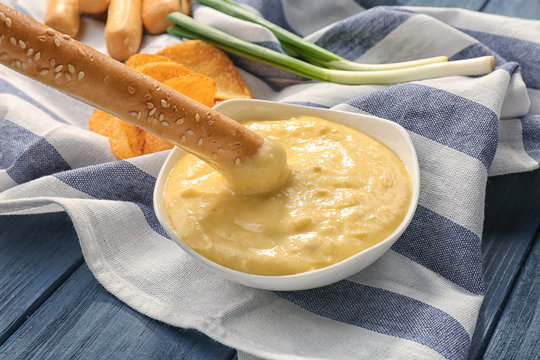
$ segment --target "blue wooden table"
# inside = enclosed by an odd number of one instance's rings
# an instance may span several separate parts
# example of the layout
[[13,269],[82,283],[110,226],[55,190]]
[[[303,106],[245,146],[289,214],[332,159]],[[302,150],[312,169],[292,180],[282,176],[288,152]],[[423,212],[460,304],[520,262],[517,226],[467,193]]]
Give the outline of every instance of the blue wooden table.
[[[92,359],[178,359],[182,358],[209,359],[235,359],[236,351],[214,341],[196,331],[170,327],[139,314],[108,293],[93,277],[84,261],[75,231],[67,215],[62,212],[44,215],[0,216],[0,359],[60,359],[69,358]],[[540,170],[532,172],[490,178],[487,191],[485,228],[483,238],[484,270],[487,292],[472,342],[469,359],[538,359],[540,352],[540,280],[540,241]],[[458,2],[462,8],[536,19],[540,19],[540,1],[471,0]],[[394,0],[383,3],[401,5],[429,5],[426,1]],[[440,5],[455,6],[456,2],[441,0]],[[359,1],[366,7],[375,5],[375,1]]]

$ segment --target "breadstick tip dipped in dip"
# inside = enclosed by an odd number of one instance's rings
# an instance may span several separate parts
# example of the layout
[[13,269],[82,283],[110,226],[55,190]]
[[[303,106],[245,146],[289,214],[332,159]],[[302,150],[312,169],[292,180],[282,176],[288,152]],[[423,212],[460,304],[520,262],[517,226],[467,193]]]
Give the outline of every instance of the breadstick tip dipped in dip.
[[246,194],[269,192],[283,185],[289,175],[285,152],[282,147],[256,134],[235,121],[191,99],[155,80],[142,74],[80,42],[0,3],[0,62],[20,73],[140,127],[194,154],[211,165],[224,176],[234,191]]

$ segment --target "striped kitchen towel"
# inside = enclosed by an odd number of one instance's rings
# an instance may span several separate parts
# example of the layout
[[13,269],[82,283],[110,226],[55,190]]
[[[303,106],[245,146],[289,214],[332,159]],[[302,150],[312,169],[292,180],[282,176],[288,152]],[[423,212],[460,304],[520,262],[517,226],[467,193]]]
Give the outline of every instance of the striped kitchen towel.
[[[486,182],[489,176],[537,169],[540,157],[540,22],[451,9],[378,7],[365,11],[353,0],[336,0],[329,2],[243,1],[267,18],[347,58],[364,62],[391,62],[441,55],[456,59],[485,55],[495,55],[496,71],[482,77],[450,77],[386,86],[353,86],[307,81],[277,69],[234,57],[256,98],[376,115],[397,122],[409,131],[419,156],[422,183],[418,209],[410,226],[388,253],[370,267],[341,282],[308,291],[278,292],[255,290],[220,279],[200,265],[166,237],[152,210],[152,193],[156,175],[168,152],[162,152],[118,162],[112,154],[107,139],[88,130],[88,119],[94,109],[0,66],[0,214],[21,214],[66,211],[73,221],[88,267],[108,291],[141,313],[175,326],[195,328],[225,344],[238,349],[240,358],[343,359],[461,359],[466,358],[484,292],[481,258],[481,240]],[[195,18],[265,46],[280,49],[278,41],[268,31],[199,6],[194,11]],[[103,23],[85,17],[82,41],[104,52]],[[42,21],[47,1],[11,0],[7,4]],[[166,35],[144,37],[142,52],[154,52],[181,39]]]

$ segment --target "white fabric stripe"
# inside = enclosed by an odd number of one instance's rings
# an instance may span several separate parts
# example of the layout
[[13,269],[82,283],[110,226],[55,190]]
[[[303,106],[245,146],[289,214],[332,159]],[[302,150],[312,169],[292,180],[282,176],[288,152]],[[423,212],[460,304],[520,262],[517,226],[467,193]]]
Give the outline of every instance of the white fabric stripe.
[[[44,106],[46,109],[55,114],[64,121],[78,126],[84,128],[88,128],[88,119],[94,110],[91,107],[62,93],[40,83],[30,79],[5,67],[0,67],[0,79],[11,84],[23,93],[28,95],[32,100]],[[9,107],[12,104],[7,103]]]
[[[487,179],[487,172],[483,164],[477,159],[447,146],[417,134],[409,132],[418,156],[421,173],[421,183],[419,199],[419,204],[467,229],[480,237],[482,233],[482,222],[478,220],[483,218],[484,204],[484,191],[476,191],[472,194],[462,190],[470,188],[470,183],[483,184]],[[339,110],[362,113],[355,108],[345,105],[334,107]],[[474,212],[462,212],[462,208],[477,209]],[[471,213],[475,214],[474,217],[468,217]]]
[[528,88],[527,90],[531,104],[529,111],[529,114],[540,114],[540,89],[534,89]]
[[520,73],[516,73],[511,76],[506,93],[506,95],[503,101],[501,110],[500,119],[510,119],[524,116],[530,111],[531,101],[528,95],[526,86]]
[[352,0],[317,1],[317,7],[312,0],[282,0],[286,20],[300,36],[305,36],[326,26],[340,20],[353,15],[365,9]]
[[259,25],[226,15],[218,11],[208,7],[198,7],[193,13],[193,17],[198,21],[222,31],[235,37],[250,42],[277,42],[276,38],[271,31]]
[[348,279],[364,285],[385,289],[417,300],[439,309],[445,312],[457,320],[465,329],[471,338],[476,324],[474,309],[480,306],[483,300],[483,296],[474,295],[464,289],[398,253],[391,250],[372,265]]
[[493,162],[489,171],[490,176],[500,175],[537,169],[539,165],[535,160],[528,155],[524,148],[522,132],[522,124],[520,119],[499,121],[499,144]]
[[157,177],[166,158],[171,151],[167,150],[156,153],[149,154],[125,160],[134,165],[139,169],[152,176]]
[[[356,61],[360,62],[375,63],[385,63],[418,59],[420,53],[422,58],[425,58],[444,55],[451,56],[477,41],[471,37],[462,33],[451,27],[441,23],[434,19],[420,14],[421,15],[412,16],[361,56]],[[443,41],[440,39],[451,38],[453,42]]]
[[44,199],[48,199],[47,201],[52,202],[52,199],[56,198],[65,200],[70,199],[93,199],[91,196],[72,187],[52,176],[47,176],[13,187],[2,192],[0,192],[0,202],[16,200],[22,202],[29,199],[35,199],[39,198]]
[[9,176],[5,170],[0,170],[0,195],[5,190],[13,187],[17,185],[17,183]]
[[264,99],[268,100],[276,96],[277,93],[269,86],[263,81],[250,73],[245,71],[241,69],[238,69],[244,80],[246,84],[250,89],[256,99]]
[[403,7],[412,11],[419,12],[429,15],[455,27],[476,31],[480,31],[502,36],[515,38],[533,42],[540,43],[540,40],[537,35],[540,30],[540,22],[533,20],[529,20],[499,15],[475,12],[471,10],[429,7]]
[[[491,110],[498,116],[501,114],[501,107],[503,104],[503,100],[512,105],[504,110],[506,114],[518,114],[513,117],[526,115],[530,104],[527,100],[525,83],[524,85],[520,75],[511,78],[509,73],[505,70],[501,69],[479,78],[464,77],[447,77],[444,82],[439,79],[429,79],[416,82],[416,83],[449,92],[449,93],[458,95],[486,107]],[[500,90],[507,88],[506,94]]]
[[[96,133],[73,126],[60,123],[53,119],[46,113],[32,104],[16,96],[9,94],[0,94],[0,101],[4,103],[8,104],[8,112],[6,118],[33,133],[46,139],[60,154],[65,161],[69,164],[71,168],[77,168],[117,160],[111,150],[110,144],[108,139]],[[34,120],[39,118],[39,122]]]

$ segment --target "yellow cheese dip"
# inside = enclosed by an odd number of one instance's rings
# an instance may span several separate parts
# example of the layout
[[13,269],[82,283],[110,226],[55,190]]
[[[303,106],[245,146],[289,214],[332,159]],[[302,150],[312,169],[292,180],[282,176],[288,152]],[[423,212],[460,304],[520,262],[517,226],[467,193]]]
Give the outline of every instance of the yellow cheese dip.
[[259,195],[242,195],[231,190],[222,176],[190,153],[181,158],[170,173],[165,190],[165,206],[171,224],[180,238],[195,251],[214,262],[239,271],[263,275],[288,275],[322,268],[349,257],[383,240],[395,230],[404,218],[411,200],[412,188],[409,174],[399,157],[384,145],[371,137],[349,127],[317,118],[305,116],[288,120],[250,122],[245,125],[264,137],[275,141],[285,148],[291,175],[283,187],[271,193]]

